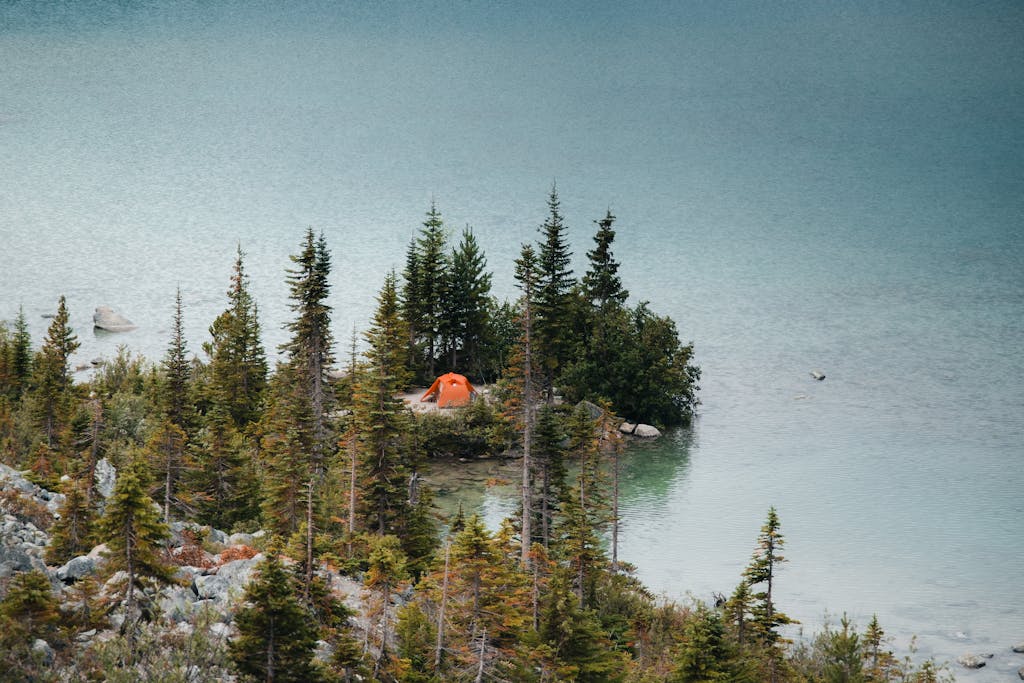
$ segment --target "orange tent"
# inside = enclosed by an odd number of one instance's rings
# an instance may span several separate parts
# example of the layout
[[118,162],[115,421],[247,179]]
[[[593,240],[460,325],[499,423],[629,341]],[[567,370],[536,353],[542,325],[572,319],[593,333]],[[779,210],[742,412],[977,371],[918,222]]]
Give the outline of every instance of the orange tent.
[[467,405],[476,393],[475,389],[464,376],[454,373],[447,373],[437,378],[419,401],[436,401],[439,408],[461,407]]

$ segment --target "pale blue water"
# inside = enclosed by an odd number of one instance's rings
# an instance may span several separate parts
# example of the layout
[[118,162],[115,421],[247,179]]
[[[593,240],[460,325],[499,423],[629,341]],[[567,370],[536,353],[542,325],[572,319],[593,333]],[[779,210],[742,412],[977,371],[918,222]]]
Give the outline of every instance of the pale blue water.
[[[335,253],[335,328],[340,341],[365,323],[386,269],[401,267],[405,245],[434,197],[454,231],[470,222],[488,253],[498,294],[511,295],[512,256],[544,218],[546,190],[557,180],[580,267],[594,225],[609,206],[619,218],[617,250],[627,288],[677,320],[704,370],[702,414],[692,433],[677,434],[630,456],[623,554],[655,589],[676,596],[732,590],[770,504],[779,508],[790,557],[779,584],[781,606],[813,628],[826,610],[866,621],[874,610],[901,644],[918,633],[923,652],[945,658],[979,647],[1000,652],[986,671],[957,674],[968,681],[1009,680],[1024,658],[1009,654],[1009,644],[1024,639],[1024,360],[1024,8],[1017,3],[808,3],[761,9],[751,3],[535,4],[443,3],[411,9],[308,3],[289,8],[255,3],[7,3],[0,6],[0,317],[12,318],[22,303],[38,341],[60,294],[66,294],[87,360],[124,343],[152,358],[163,354],[176,285],[182,286],[192,350],[221,308],[236,244],[245,248],[269,348],[283,341],[288,312],[283,272],[307,225],[324,231]],[[99,304],[113,305],[140,325],[128,335],[94,337],[90,312]],[[817,367],[829,376],[820,384],[806,374]]]

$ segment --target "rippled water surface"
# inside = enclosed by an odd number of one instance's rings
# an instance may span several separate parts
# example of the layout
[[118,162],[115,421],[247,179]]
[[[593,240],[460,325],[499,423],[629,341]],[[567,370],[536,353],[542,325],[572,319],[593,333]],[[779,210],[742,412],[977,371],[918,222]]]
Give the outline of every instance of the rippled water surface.
[[[283,273],[306,225],[323,230],[334,252],[334,322],[339,340],[365,324],[385,271],[402,265],[404,249],[433,197],[453,230],[471,223],[489,257],[499,295],[511,295],[511,260],[520,243],[536,237],[548,188],[557,180],[580,269],[596,220],[610,207],[619,218],[616,249],[627,288],[676,320],[704,368],[702,413],[694,428],[632,451],[625,466],[623,555],[652,587],[674,597],[732,590],[770,504],[779,509],[790,558],[778,585],[781,607],[810,626],[845,609],[863,625],[874,611],[901,645],[918,633],[922,652],[949,659],[970,648],[1000,653],[987,670],[957,675],[969,681],[1007,680],[1024,659],[1008,652],[1024,635],[1024,362],[1020,358],[1024,326],[1024,13],[1017,2],[793,3],[764,10],[749,3],[703,3],[417,4],[415,9],[354,3],[12,3],[0,4],[0,318],[12,318],[22,304],[38,341],[60,294],[67,295],[85,359],[111,354],[120,342],[156,359],[166,346],[175,286],[182,286],[190,345],[197,351],[224,300],[234,249],[242,244],[271,349],[281,342],[288,313]],[[140,326],[127,335],[98,336],[91,329],[91,311],[103,303],[121,310]],[[504,509],[498,493],[480,503],[494,517]],[[807,371],[819,368],[829,377],[814,383]]]

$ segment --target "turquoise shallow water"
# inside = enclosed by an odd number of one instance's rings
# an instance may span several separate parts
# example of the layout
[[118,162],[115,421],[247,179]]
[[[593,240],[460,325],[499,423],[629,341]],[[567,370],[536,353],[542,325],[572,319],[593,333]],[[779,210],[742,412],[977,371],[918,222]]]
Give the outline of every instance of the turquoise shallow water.
[[[733,588],[769,505],[777,506],[790,547],[780,586],[783,608],[812,628],[826,611],[848,611],[864,624],[873,610],[901,645],[918,633],[923,652],[949,658],[974,647],[1003,653],[986,671],[958,674],[970,681],[1003,680],[1024,658],[1008,655],[1008,645],[1024,638],[1024,608],[1019,583],[1024,555],[1024,365],[1019,350],[1024,331],[1024,14],[1016,3],[795,3],[766,10],[739,3],[563,4],[433,4],[404,9],[308,2],[287,8],[243,3],[84,3],[0,4],[0,317],[12,318],[22,303],[38,340],[60,293],[67,295],[85,359],[112,352],[119,342],[157,358],[166,345],[175,286],[182,286],[190,345],[196,351],[222,306],[236,243],[245,248],[269,348],[281,343],[288,314],[283,272],[307,224],[324,231],[336,256],[335,325],[339,340],[364,323],[387,268],[401,266],[405,245],[434,197],[453,230],[471,223],[489,257],[499,295],[511,295],[511,257],[543,220],[545,193],[557,179],[579,267],[597,219],[609,206],[619,218],[617,250],[627,288],[677,320],[704,370],[701,415],[694,429],[633,452],[628,463],[623,554],[658,592],[703,597]],[[101,303],[123,310],[140,328],[121,336],[94,336],[89,315]],[[503,509],[500,498],[484,499],[492,517]],[[817,384],[807,374],[817,367],[829,376]]]

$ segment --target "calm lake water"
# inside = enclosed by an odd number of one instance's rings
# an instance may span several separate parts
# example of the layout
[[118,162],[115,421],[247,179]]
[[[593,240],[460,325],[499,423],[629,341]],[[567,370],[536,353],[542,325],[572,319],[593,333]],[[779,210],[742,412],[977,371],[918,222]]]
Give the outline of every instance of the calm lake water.
[[[580,270],[597,220],[609,206],[616,215],[623,281],[633,294],[677,321],[704,371],[701,414],[694,428],[631,451],[625,466],[623,556],[651,587],[677,599],[734,588],[770,504],[777,507],[789,548],[777,589],[781,608],[813,630],[827,611],[866,623],[874,611],[901,648],[917,633],[922,653],[948,659],[973,648],[999,653],[985,671],[956,673],[966,681],[1011,680],[1024,658],[1008,651],[1024,634],[1024,174],[1024,6],[1014,2],[792,3],[770,8],[748,3],[417,3],[415,9],[356,3],[3,2],[0,7],[0,318],[12,319],[22,304],[38,342],[61,293],[67,296],[83,359],[112,354],[119,343],[157,359],[167,344],[175,287],[182,288],[189,345],[197,352],[223,302],[235,248],[243,246],[269,349],[282,342],[288,313],[284,270],[307,225],[324,232],[334,252],[334,329],[340,341],[365,324],[387,269],[402,266],[405,246],[434,198],[453,232],[471,223],[488,255],[498,295],[512,296],[511,260],[545,217],[545,194],[556,179]],[[132,334],[93,333],[91,312],[110,304],[140,325]],[[493,520],[505,505],[497,491],[479,502]]]

